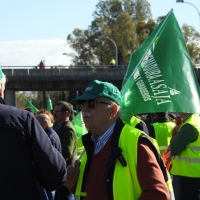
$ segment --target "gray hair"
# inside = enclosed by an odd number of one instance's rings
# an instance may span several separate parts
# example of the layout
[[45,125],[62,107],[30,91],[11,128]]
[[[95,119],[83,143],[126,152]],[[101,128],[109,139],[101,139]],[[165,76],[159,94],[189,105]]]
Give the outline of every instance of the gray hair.
[[5,90],[6,80],[6,76],[4,76],[0,78],[0,91],[4,91]]

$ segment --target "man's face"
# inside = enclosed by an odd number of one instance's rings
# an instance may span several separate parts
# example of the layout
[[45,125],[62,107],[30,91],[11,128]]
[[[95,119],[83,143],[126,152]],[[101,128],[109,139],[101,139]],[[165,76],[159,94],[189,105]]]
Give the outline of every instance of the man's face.
[[53,113],[55,122],[59,124],[65,122],[66,120],[66,112],[68,111],[63,112],[62,109],[62,105],[58,105],[54,107],[54,109]]
[[109,128],[110,119],[112,114],[112,107],[113,103],[108,99],[102,97],[98,97],[98,98],[86,101],[84,101],[80,102],[80,105],[82,105],[82,114],[85,125],[94,135],[97,134],[96,136],[99,137],[105,129],[105,128]]

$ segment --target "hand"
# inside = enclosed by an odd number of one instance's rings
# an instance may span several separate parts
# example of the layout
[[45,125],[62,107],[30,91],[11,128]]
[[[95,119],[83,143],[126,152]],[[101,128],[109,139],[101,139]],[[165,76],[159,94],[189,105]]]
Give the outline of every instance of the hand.
[[70,165],[67,167],[67,179],[64,184],[66,187],[71,188],[75,187],[78,179],[79,171],[80,171],[79,168],[79,162],[77,159],[74,164],[74,166]]

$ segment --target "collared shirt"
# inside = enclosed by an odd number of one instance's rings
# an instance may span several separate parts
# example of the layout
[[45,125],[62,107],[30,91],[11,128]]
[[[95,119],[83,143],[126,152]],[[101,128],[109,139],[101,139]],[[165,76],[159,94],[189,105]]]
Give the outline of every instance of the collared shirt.
[[109,139],[112,134],[114,130],[114,128],[116,124],[116,122],[115,122],[109,127],[111,128],[108,128],[104,134],[102,134],[97,140],[92,134],[91,139],[94,143],[95,147],[94,152],[94,154],[97,154],[104,146]]
[[56,132],[62,127],[62,125],[66,123],[67,121],[64,122],[59,124],[54,123],[53,128]]

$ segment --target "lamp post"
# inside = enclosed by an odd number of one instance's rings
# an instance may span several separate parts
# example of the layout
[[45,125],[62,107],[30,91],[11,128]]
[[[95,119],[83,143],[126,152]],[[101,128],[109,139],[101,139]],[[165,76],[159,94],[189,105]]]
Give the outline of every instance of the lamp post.
[[118,65],[118,55],[117,46],[115,42],[111,39],[108,37],[103,36],[99,36],[98,38],[103,39],[105,38],[113,42],[114,46],[115,46],[116,54],[116,65]]
[[176,0],[177,3],[186,3],[192,6],[197,10],[199,17],[199,24],[200,22],[200,13],[196,6],[188,2],[186,2],[183,0]]

